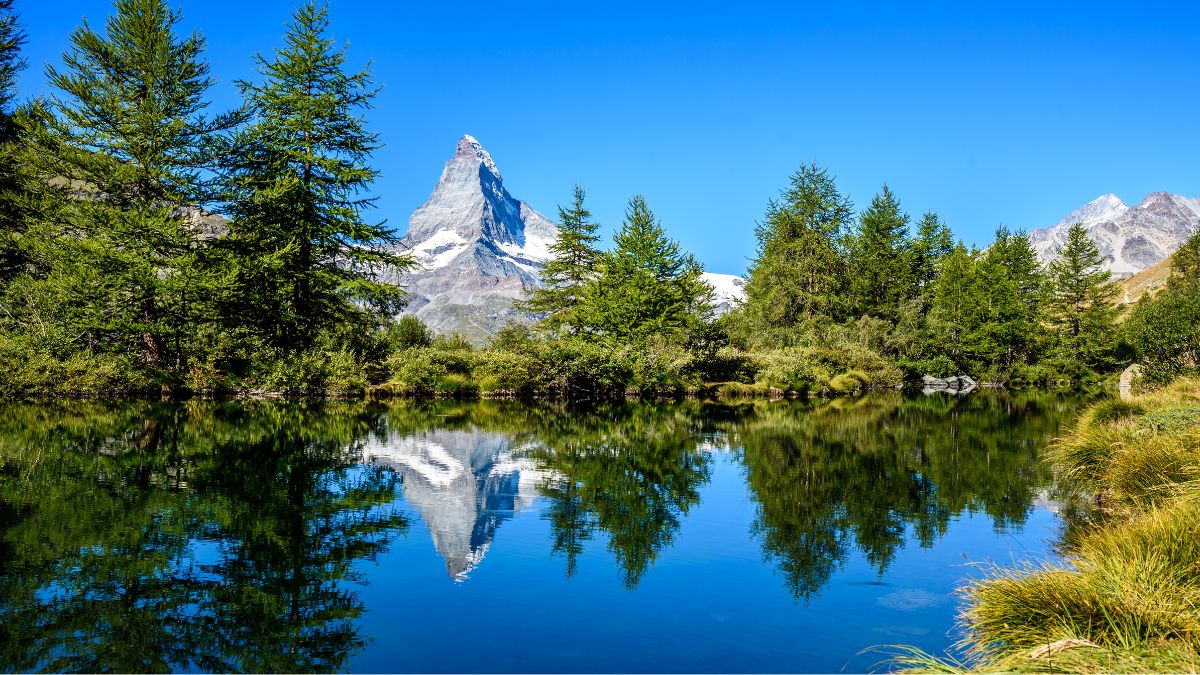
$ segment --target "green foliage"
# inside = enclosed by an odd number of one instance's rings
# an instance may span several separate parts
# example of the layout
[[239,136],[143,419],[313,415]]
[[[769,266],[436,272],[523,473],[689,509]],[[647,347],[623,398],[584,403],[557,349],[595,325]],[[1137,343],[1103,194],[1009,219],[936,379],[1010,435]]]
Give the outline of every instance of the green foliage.
[[384,247],[395,239],[388,228],[364,221],[363,213],[375,200],[363,194],[378,173],[368,165],[371,152],[379,146],[376,135],[364,129],[363,114],[375,94],[369,71],[345,72],[345,49],[336,49],[327,34],[329,24],[327,6],[308,1],[297,10],[285,36],[285,45],[272,60],[257,56],[262,83],[239,82],[253,119],[236,137],[228,175],[231,220],[229,234],[222,242],[232,265],[231,276],[232,293],[225,300],[224,312],[239,324],[252,326],[273,345],[299,350],[309,348],[322,326],[357,319],[365,311],[382,317],[397,312],[407,298],[401,288],[379,280],[379,274],[395,274],[412,266],[412,259]]
[[702,268],[693,256],[681,251],[677,242],[670,240],[642,197],[636,196],[630,200],[622,226],[614,236],[614,248],[600,258],[598,273],[586,286],[585,325],[588,333],[622,341],[635,342],[654,336],[684,333],[698,328],[711,314],[711,288],[701,280]]
[[433,343],[434,337],[432,332],[418,317],[406,314],[384,328],[382,341],[390,351],[415,347],[428,347]]
[[0,0],[0,295],[4,290],[6,283],[29,263],[28,254],[23,249],[21,241],[26,229],[26,217],[20,206],[25,180],[23,166],[16,160],[17,148],[17,124],[14,118],[12,105],[17,93],[17,75],[28,65],[20,53],[27,37],[13,8],[13,0]]
[[1168,287],[1173,288],[1178,285],[1191,285],[1196,286],[1200,285],[1200,229],[1191,235],[1187,240],[1171,257],[1171,273],[1168,279]]
[[1144,298],[1137,303],[1123,327],[1126,337],[1137,353],[1143,376],[1152,384],[1164,384],[1177,377],[1200,375],[1200,282],[1186,283],[1177,281],[1153,299]]
[[907,232],[910,217],[901,210],[898,200],[885,183],[881,192],[875,196],[867,209],[861,214],[857,231],[850,235],[846,246],[850,288],[850,301],[858,315],[869,315],[893,320],[898,316],[900,306],[909,296],[916,284],[913,278],[914,264],[908,245]]
[[1113,302],[1118,290],[1109,273],[1103,269],[1103,259],[1096,244],[1088,236],[1085,228],[1077,223],[1070,227],[1066,244],[1059,250],[1059,257],[1049,265],[1051,292],[1048,308],[1059,354],[1064,359],[1078,362],[1089,368],[1101,370],[1114,364],[1118,336],[1116,324],[1118,309]]
[[840,240],[854,212],[851,202],[839,193],[833,179],[826,170],[813,165],[804,165],[791,177],[789,185],[777,199],[769,203],[763,222],[755,228],[759,252],[750,267],[746,290],[747,298],[740,312],[745,315],[744,336],[757,346],[774,347],[794,345],[795,330],[804,326],[842,317],[845,274],[839,247]]
[[205,299],[213,281],[205,265],[206,242],[199,236],[196,211],[212,201],[211,172],[219,160],[218,139],[242,119],[238,113],[207,116],[205,95],[212,82],[202,56],[205,40],[198,34],[182,37],[175,32],[181,17],[160,0],[117,0],[114,13],[101,35],[85,24],[72,33],[61,69],[49,65],[46,76],[60,95],[34,107],[23,130],[25,141],[21,159],[35,176],[28,188],[54,205],[42,230],[31,241],[31,256],[53,276],[42,280],[43,293],[67,295],[70,306],[50,319],[75,337],[74,349],[140,357],[144,365],[178,379],[194,346],[189,344],[190,333],[205,319]]
[[558,240],[549,248],[553,258],[546,263],[541,272],[542,287],[533,291],[527,300],[520,304],[520,308],[543,315],[542,326],[551,330],[565,328],[577,333],[585,322],[582,296],[587,282],[595,276],[600,253],[597,247],[599,241],[598,224],[590,220],[591,214],[584,206],[585,192],[581,186],[575,185],[572,206],[568,208],[559,207]]

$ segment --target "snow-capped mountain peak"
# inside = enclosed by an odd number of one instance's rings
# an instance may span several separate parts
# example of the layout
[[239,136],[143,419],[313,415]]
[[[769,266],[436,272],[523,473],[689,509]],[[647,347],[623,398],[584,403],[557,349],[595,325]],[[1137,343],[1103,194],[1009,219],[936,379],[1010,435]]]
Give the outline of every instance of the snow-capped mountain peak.
[[1089,229],[1101,223],[1111,221],[1127,211],[1129,207],[1115,195],[1110,193],[1098,197],[1082,207],[1072,212],[1058,223],[1055,227],[1068,227],[1075,223],[1080,223]]
[[1029,232],[1029,238],[1041,260],[1046,263],[1056,258],[1071,225],[1078,223],[1085,227],[1105,258],[1105,268],[1119,276],[1130,276],[1148,268],[1170,255],[1194,232],[1200,228],[1200,199],[1191,199],[1164,192],[1150,193],[1138,206],[1129,207],[1113,194],[1106,194],[1077,209],[1050,228]]
[[475,138],[469,134],[465,134],[458,142],[455,157],[467,158],[468,160],[472,158],[476,159],[489,171],[498,179],[503,179],[491,156]]
[[421,268],[399,280],[412,296],[408,310],[437,331],[461,333],[481,343],[507,321],[521,318],[511,305],[529,290],[538,286],[541,266],[550,258],[550,248],[557,236],[557,225],[525,203],[512,197],[505,187],[493,158],[476,138],[465,134],[458,142],[428,200],[414,211],[400,247],[414,257]]

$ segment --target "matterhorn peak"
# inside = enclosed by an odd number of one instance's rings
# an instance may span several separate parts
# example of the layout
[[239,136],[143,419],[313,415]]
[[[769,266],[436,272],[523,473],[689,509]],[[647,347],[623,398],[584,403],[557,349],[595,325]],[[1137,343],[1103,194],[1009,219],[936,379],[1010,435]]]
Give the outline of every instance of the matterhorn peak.
[[459,139],[456,150],[455,159],[462,158],[469,161],[476,160],[480,161],[497,179],[501,179],[500,173],[491,156],[478,140],[469,134],[465,134]]

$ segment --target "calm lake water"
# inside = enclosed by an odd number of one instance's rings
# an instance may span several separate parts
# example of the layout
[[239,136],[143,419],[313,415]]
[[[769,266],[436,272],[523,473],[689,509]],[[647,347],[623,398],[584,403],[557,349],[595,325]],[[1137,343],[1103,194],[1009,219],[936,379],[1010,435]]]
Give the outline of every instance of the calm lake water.
[[1060,529],[1042,449],[1080,407],[1080,399],[1053,395],[976,393],[966,397],[875,395],[854,401],[612,406],[590,412],[511,403],[347,404],[277,403],[73,403],[0,405],[0,670],[141,671],[167,670],[342,671],[856,672],[877,669],[885,654],[863,649],[900,642],[939,652],[955,642],[956,584],[979,571],[971,563],[1049,556]]

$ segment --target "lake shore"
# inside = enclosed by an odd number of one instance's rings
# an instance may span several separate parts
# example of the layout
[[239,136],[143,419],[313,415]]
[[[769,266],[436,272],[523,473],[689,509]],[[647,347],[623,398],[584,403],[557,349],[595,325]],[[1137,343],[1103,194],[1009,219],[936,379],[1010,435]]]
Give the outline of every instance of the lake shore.
[[962,591],[967,603],[961,618],[967,633],[968,667],[920,655],[900,661],[918,670],[996,672],[1195,672],[1200,659],[1200,567],[1200,395],[1200,380],[1183,379],[1160,391],[1120,400],[1097,402],[1082,415],[1072,431],[1053,443],[1047,458],[1055,470],[1073,485],[1073,500],[1091,516],[1068,535],[1066,563],[997,568],[981,581],[969,583]]

